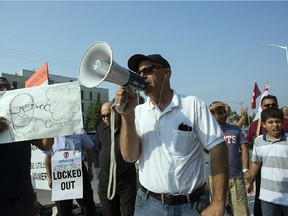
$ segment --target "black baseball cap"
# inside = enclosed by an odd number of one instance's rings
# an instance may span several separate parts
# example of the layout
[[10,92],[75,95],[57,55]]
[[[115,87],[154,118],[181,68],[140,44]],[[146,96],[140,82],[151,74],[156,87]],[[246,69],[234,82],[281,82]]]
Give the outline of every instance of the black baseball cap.
[[165,68],[171,68],[170,65],[166,59],[164,58],[159,54],[155,54],[147,55],[148,56],[141,54],[136,54],[132,56],[131,56],[128,61],[128,68],[135,72],[137,72],[139,68],[138,67],[140,62],[144,60],[150,60],[160,64]]

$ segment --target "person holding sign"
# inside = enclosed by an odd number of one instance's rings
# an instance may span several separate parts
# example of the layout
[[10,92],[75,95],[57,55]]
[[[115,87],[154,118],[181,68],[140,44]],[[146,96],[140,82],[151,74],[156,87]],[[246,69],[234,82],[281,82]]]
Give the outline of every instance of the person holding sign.
[[[45,153],[45,160],[49,187],[52,188],[52,201],[55,200],[59,216],[72,216],[73,199],[75,199],[81,207],[82,215],[87,216],[96,216],[96,207],[94,202],[93,193],[91,182],[93,180],[92,165],[94,156],[92,148],[94,144],[85,132],[83,134],[64,136],[54,138],[54,143],[51,150]],[[84,152],[86,152],[86,158],[88,166],[88,172],[84,163]],[[59,197],[63,197],[61,201]],[[54,199],[53,198],[54,192],[55,194]],[[83,191],[81,190],[83,185]]]
[[[0,216],[9,216],[13,215],[22,216],[33,215],[34,209],[34,204],[35,198],[30,175],[31,153],[31,144],[35,145],[42,150],[49,150],[53,143],[53,138],[42,139],[5,143],[0,143],[0,170],[1,174],[0,183]],[[0,77],[0,92],[12,90],[13,88],[7,79],[3,77]],[[7,133],[7,130],[9,130],[9,126],[6,121],[4,117],[0,116],[0,133]]]
[[[228,202],[231,206],[232,210],[234,216],[246,216],[250,215],[248,205],[246,190],[250,193],[253,189],[253,185],[245,185],[244,177],[247,176],[247,171],[249,171],[249,157],[248,146],[247,141],[242,133],[241,129],[239,126],[228,123],[227,122],[228,113],[226,109],[226,104],[220,101],[215,101],[210,104],[209,109],[213,115],[223,131],[226,144],[228,149],[229,155],[229,180],[227,198]],[[210,186],[214,183],[211,175],[209,175],[208,179]]]

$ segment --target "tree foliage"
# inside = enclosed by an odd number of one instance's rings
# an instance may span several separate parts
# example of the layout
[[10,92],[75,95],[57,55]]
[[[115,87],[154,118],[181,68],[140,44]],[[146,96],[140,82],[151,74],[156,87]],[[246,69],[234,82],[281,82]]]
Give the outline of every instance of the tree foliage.
[[145,99],[138,91],[137,95],[138,93],[138,100],[139,104],[143,104],[145,101]]
[[88,109],[88,113],[87,114],[85,124],[86,122],[85,127],[87,131],[95,131],[98,126],[102,121],[101,116],[101,109],[102,103],[101,105],[100,95],[98,95],[96,101],[93,103],[91,103]]
[[[95,131],[96,129],[102,121],[101,114],[101,108],[102,104],[100,99],[100,95],[99,94],[95,102],[90,104],[90,105],[88,108],[87,114],[86,116],[85,127],[86,131]],[[141,93],[136,93],[138,94],[139,104],[143,104],[145,101],[144,97],[139,94]]]

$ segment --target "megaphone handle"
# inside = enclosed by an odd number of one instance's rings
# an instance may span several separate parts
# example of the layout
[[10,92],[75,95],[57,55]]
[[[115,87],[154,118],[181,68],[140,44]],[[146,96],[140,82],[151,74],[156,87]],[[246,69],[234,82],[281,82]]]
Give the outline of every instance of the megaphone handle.
[[123,103],[121,104],[115,104],[115,109],[119,112],[123,112],[127,104],[128,103]]
[[[128,102],[122,102],[124,103],[119,104],[121,103],[115,104],[115,109],[119,112],[123,112]],[[136,92],[136,88],[135,88],[132,86],[122,86],[128,88],[133,92],[135,93]]]

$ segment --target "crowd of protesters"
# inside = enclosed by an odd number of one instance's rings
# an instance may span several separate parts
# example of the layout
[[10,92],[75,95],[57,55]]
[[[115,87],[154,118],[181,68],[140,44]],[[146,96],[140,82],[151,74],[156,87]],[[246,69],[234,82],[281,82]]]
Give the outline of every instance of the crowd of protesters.
[[[288,170],[286,164],[288,153],[287,135],[288,129],[287,106],[279,110],[277,98],[271,94],[261,98],[261,118],[251,123],[246,137],[242,134],[241,127],[247,119],[247,110],[242,110],[239,122],[227,123],[230,110],[229,105],[221,101],[214,101],[209,107],[198,97],[179,94],[171,86],[172,69],[168,61],[159,54],[144,55],[136,54],[129,58],[127,67],[145,80],[144,94],[148,98],[144,104],[138,104],[137,94],[127,86],[117,88],[114,101],[108,101],[102,105],[101,112],[103,123],[97,128],[94,143],[85,135],[76,135],[0,144],[0,216],[33,215],[34,195],[30,177],[31,143],[46,152],[46,166],[49,179],[48,185],[53,188],[51,173],[51,158],[54,152],[70,149],[81,151],[82,159],[87,158],[88,170],[82,162],[84,198],[77,200],[81,207],[83,216],[97,215],[91,187],[93,163],[93,144],[99,161],[98,188],[94,193],[98,193],[103,215],[112,216],[183,215],[221,216],[227,213],[227,204],[230,208],[231,214],[237,216],[250,215],[248,207],[247,194],[254,191],[254,179],[256,183],[254,216],[288,215]],[[71,216],[72,199],[57,202],[58,214],[62,216]],[[14,89],[7,79],[0,77],[0,91],[9,91]],[[4,117],[0,116],[0,133],[5,133],[9,127]],[[209,155],[209,174],[206,173],[204,149]],[[250,159],[248,145],[253,155]]]

